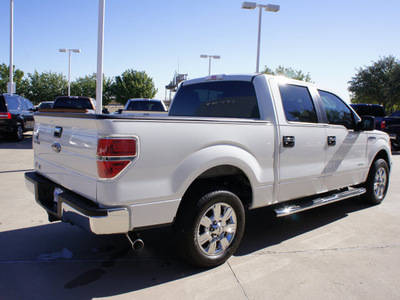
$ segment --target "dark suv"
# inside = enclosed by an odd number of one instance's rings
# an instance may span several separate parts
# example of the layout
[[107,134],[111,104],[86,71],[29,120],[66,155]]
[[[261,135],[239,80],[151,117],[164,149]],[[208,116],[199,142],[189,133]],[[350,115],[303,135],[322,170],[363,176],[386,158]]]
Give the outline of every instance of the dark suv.
[[34,119],[33,115],[35,110],[33,104],[27,99],[17,95],[4,94],[0,96],[0,134],[12,137],[15,141],[21,141],[23,138],[23,132],[33,130],[34,124]]

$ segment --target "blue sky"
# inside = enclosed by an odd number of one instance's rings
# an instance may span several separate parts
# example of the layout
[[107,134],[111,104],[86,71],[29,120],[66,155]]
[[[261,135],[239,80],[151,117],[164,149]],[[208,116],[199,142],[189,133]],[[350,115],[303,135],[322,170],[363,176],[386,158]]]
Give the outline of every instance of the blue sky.
[[[104,50],[104,72],[106,76],[119,75],[127,69],[144,71],[153,79],[158,90],[157,98],[164,99],[165,87],[172,79],[179,66],[180,73],[187,73],[190,79],[208,75],[208,60],[200,58],[200,54],[221,55],[221,60],[212,60],[212,74],[253,73],[255,69],[258,17],[258,10],[241,10],[242,0],[208,0],[194,1],[172,0],[167,1],[119,0],[106,0]],[[316,0],[273,0],[257,2],[281,5],[278,13],[263,12],[260,65],[261,70],[266,65],[273,69],[280,65],[309,72],[313,81],[334,90],[348,102],[348,82],[355,74],[357,68],[368,65],[382,57],[392,55],[400,60],[400,40],[397,35],[400,25],[400,0],[363,1],[353,0],[320,1]],[[83,53],[72,55],[72,79],[97,72],[97,52],[98,0],[14,0],[14,65],[26,73],[51,71],[68,75],[68,54],[59,52],[58,48],[81,48]],[[0,1],[0,45],[0,63],[9,64],[9,0]]]

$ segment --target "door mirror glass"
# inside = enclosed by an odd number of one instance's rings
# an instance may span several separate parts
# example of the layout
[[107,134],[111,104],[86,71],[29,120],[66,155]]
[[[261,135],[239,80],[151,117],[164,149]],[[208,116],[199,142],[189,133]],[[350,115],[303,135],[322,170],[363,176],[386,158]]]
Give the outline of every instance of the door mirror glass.
[[371,116],[362,116],[361,121],[357,124],[358,129],[364,131],[371,131],[375,130],[375,118]]

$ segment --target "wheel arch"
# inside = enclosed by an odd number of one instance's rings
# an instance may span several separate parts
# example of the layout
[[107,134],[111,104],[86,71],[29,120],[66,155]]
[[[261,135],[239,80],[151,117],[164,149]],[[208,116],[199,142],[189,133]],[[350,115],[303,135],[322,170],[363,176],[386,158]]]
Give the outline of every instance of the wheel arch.
[[385,160],[388,166],[390,172],[391,168],[391,161],[390,156],[386,150],[382,149],[376,154],[371,163],[371,166],[376,160],[381,159]]
[[191,194],[195,189],[196,191],[203,190],[206,192],[219,188],[223,188],[236,194],[247,209],[252,203],[253,193],[250,181],[247,175],[238,167],[231,165],[221,165],[210,168],[202,173],[190,184],[182,198],[182,202],[184,202],[187,195]]

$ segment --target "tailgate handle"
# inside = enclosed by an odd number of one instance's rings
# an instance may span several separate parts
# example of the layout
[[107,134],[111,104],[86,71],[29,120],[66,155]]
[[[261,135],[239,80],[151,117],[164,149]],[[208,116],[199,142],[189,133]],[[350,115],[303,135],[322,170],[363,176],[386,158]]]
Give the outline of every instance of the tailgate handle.
[[62,133],[63,129],[62,127],[55,127],[54,132],[54,137],[57,138],[61,138]]
[[293,136],[283,136],[283,147],[286,147],[291,148],[295,146],[295,137]]

